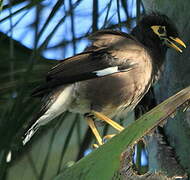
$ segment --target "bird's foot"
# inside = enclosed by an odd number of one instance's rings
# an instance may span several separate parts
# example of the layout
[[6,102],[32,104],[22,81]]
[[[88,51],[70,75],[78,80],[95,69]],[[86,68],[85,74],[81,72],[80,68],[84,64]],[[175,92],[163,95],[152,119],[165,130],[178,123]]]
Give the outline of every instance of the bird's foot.
[[101,145],[95,144],[94,144],[91,146],[95,149],[99,148]]
[[103,141],[104,143],[108,140],[114,137],[116,134],[111,134],[107,135],[103,137]]
[[112,138],[116,135],[118,134],[111,134],[104,136],[102,139],[102,144],[97,145],[99,144],[93,144],[92,147],[96,149],[97,148],[101,146],[102,145],[107,142],[107,140],[111,139]]
[[88,124],[88,125],[91,129],[93,133],[96,138],[97,142],[97,144],[93,144],[93,147],[96,148],[97,148],[102,145],[109,139],[110,139],[117,134],[112,134],[104,136],[104,138],[101,137],[96,126],[94,122],[94,117],[95,117],[107,123],[120,132],[125,128],[123,127],[117,123],[101,113],[96,111],[91,111],[91,113],[88,113],[84,115],[85,118]]

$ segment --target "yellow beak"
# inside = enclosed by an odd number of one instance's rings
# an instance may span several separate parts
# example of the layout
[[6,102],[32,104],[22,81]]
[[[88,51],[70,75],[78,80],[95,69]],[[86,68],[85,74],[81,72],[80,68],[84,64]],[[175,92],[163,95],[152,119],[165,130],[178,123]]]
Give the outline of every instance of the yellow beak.
[[184,47],[185,49],[186,47],[186,46],[184,42],[180,39],[178,38],[174,38],[170,36],[170,37],[166,39],[166,42],[168,46],[173,48],[177,51],[182,52],[182,50],[174,43],[176,43]]

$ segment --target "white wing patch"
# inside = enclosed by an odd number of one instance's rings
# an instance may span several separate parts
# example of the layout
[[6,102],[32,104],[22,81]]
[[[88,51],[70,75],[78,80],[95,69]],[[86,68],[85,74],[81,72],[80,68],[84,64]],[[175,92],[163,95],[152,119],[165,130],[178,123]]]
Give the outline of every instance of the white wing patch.
[[120,72],[118,68],[118,66],[113,66],[115,67],[111,67],[96,71],[92,72],[95,73],[96,73],[97,76],[103,76],[115,73]]

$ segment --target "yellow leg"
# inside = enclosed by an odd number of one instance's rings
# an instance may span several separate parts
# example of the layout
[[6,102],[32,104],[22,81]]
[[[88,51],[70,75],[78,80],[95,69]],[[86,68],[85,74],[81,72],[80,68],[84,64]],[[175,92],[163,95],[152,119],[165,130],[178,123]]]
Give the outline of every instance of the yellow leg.
[[96,111],[91,111],[91,115],[92,114],[99,119],[106,122],[112,126],[112,127],[121,132],[124,128],[125,127],[123,127],[117,123],[106,116],[101,113],[100,113]]
[[102,145],[103,144],[102,139],[98,131],[92,118],[93,117],[89,117],[88,116],[84,117],[86,118],[88,125],[91,129],[97,140],[98,143],[97,148],[98,146],[98,145]]

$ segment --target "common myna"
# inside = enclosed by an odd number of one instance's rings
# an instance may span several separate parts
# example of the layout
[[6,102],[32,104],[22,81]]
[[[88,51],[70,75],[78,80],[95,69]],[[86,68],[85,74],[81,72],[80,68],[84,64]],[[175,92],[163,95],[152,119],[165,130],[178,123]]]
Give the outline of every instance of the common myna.
[[46,77],[46,82],[33,91],[32,96],[41,98],[42,104],[41,109],[37,116],[33,120],[31,125],[26,132],[23,138],[23,144],[27,143],[40,126],[44,125],[67,110],[76,113],[83,114],[96,138],[99,146],[103,144],[102,139],[97,130],[94,119],[98,119],[106,122],[118,131],[122,131],[124,128],[114,121],[110,119],[117,115],[118,117],[124,112],[131,111],[143,97],[149,89],[152,84],[159,78],[166,53],[168,47],[171,47],[180,52],[182,52],[178,45],[186,47],[182,40],[179,39],[177,29],[167,16],[156,13],[144,16],[130,34],[118,31],[108,30],[102,30],[95,33],[90,36],[91,44],[84,52],[63,60],[49,71]]

